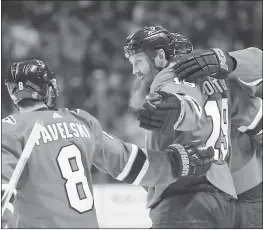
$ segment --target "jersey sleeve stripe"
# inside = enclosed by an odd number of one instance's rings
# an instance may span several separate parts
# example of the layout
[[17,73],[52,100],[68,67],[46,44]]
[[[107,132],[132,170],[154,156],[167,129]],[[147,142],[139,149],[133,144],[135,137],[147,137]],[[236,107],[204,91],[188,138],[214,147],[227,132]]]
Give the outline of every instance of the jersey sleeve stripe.
[[148,168],[146,164],[145,168],[144,166],[147,161],[147,157],[144,152],[140,149],[139,148],[138,153],[134,162],[129,173],[125,178],[123,181],[125,181],[127,183],[132,184],[137,180],[139,183],[141,179],[140,178],[142,175],[143,177],[145,173],[144,172],[146,166],[146,172]]
[[259,132],[255,135],[259,135],[262,134],[262,130],[261,128],[260,132]]
[[[139,173],[137,177],[132,184],[135,185],[139,185],[141,181],[145,175],[149,167],[149,161],[147,156],[145,162],[146,163],[144,163],[142,168]],[[148,155],[146,149],[142,149],[142,150],[146,156]]]
[[247,126],[241,126],[237,129],[242,132],[246,132],[246,131],[255,129],[262,119],[262,101],[259,97],[258,99],[260,100],[260,106],[259,110],[251,124]]
[[249,86],[257,86],[261,84],[263,80],[263,79],[258,79],[254,81],[248,82],[246,82],[242,80],[239,78],[237,79],[243,84]]
[[183,120],[185,116],[185,109],[184,104],[182,98],[182,97],[177,94],[173,94],[180,100],[181,106],[181,111],[178,117],[177,121],[174,125],[174,127],[173,125],[174,129],[178,129],[176,128],[179,127],[183,121]]
[[138,153],[138,147],[136,145],[132,145],[132,150],[129,158],[121,173],[116,177],[116,179],[122,181],[126,178],[130,171],[133,165],[135,160]]
[[250,130],[245,131],[246,134],[249,135],[257,135],[261,133],[262,133],[262,117],[260,121],[256,126],[256,127]]

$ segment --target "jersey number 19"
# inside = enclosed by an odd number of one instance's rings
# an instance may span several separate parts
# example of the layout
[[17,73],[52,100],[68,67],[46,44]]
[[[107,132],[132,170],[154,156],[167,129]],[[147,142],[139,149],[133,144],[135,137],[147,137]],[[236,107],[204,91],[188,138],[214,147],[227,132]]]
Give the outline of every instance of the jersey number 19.
[[79,149],[74,145],[70,145],[62,148],[61,149],[58,156],[57,161],[63,177],[66,180],[65,187],[69,202],[71,207],[77,211],[81,213],[92,209],[93,205],[93,197],[89,188],[88,182],[81,159],[81,153]]
[[[217,160],[221,159],[223,160],[227,157],[228,153],[228,103],[227,98],[223,98],[222,100],[222,104],[221,111],[220,110],[217,101],[207,101],[204,108],[205,111],[207,116],[210,116],[212,120],[213,126],[212,132],[208,139],[206,143],[207,146],[213,146],[215,151],[215,157],[213,157]],[[217,148],[216,145],[220,140],[220,148]]]

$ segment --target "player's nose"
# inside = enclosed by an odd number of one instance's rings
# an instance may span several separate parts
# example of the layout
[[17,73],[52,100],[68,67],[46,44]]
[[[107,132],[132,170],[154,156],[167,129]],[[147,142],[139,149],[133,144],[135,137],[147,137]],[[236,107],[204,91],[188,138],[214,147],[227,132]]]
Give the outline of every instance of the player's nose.
[[137,67],[133,66],[133,75],[135,75],[139,72]]

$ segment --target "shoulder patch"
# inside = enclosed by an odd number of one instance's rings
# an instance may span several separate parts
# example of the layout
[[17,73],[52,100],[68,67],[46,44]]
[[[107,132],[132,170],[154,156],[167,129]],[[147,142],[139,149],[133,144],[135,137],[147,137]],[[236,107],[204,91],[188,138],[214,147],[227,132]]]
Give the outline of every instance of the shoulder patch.
[[3,123],[7,123],[15,125],[16,123],[16,121],[14,117],[10,115],[9,116],[3,119],[2,120]]
[[179,81],[179,79],[180,78],[176,77],[173,79],[175,85],[176,84],[183,84],[187,85],[191,87],[196,87],[196,84],[195,83],[191,83],[184,80],[183,81]]

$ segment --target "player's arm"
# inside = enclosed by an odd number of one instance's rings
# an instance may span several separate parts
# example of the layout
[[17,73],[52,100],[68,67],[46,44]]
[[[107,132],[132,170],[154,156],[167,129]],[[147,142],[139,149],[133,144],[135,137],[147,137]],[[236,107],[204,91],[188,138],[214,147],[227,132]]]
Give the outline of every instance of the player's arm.
[[256,91],[258,86],[262,83],[262,50],[259,49],[254,47],[249,47],[249,48],[241,50],[230,52],[228,54],[236,60],[236,67],[233,71],[230,77],[235,77],[236,75],[240,82]]
[[237,86],[237,84],[234,80],[230,80],[229,83],[230,89],[231,87],[230,94],[230,104],[231,120],[232,124],[236,126],[238,130],[251,136],[256,136],[261,134],[262,132],[262,99],[258,97],[252,96],[245,94],[244,93],[242,88]]
[[142,109],[139,112],[138,120],[140,121],[140,126],[143,128],[148,129],[166,134],[172,134],[175,130],[180,131],[190,131],[199,124],[201,118],[202,112],[202,97],[201,93],[199,89],[194,83],[180,82],[175,78],[177,81],[173,83],[170,83],[165,86],[159,91],[148,94]]
[[213,149],[195,149],[187,150],[180,145],[174,144],[170,146],[163,152],[151,150],[142,149],[137,146],[136,145],[124,142],[115,137],[103,132],[102,139],[99,149],[96,150],[94,157],[94,165],[99,169],[105,170],[113,177],[120,181],[131,184],[149,186],[154,187],[155,185],[168,184],[175,181],[179,178],[183,176],[204,174],[209,168],[212,162],[214,154]]
[[100,151],[96,151],[94,158],[94,165],[99,169],[110,174],[114,178],[125,183],[137,185],[153,186],[157,184],[164,184],[176,181],[179,175],[176,176],[176,172],[171,166],[174,159],[170,153],[165,153],[161,154],[156,151],[152,151],[149,153],[144,149],[139,148],[135,145],[128,143],[123,142],[118,139],[107,134],[103,133],[103,146]]
[[[12,175],[15,168],[22,152],[22,148],[21,143],[15,135],[10,131],[9,126],[12,126],[12,124],[7,124],[2,122],[2,142],[1,146],[2,158],[2,162],[1,166],[2,168],[1,172],[2,182],[2,188],[1,193],[2,191],[2,197],[3,195]],[[2,218],[2,227],[5,227],[8,223],[9,219],[11,218],[14,211],[13,203],[15,200],[16,190],[15,190],[8,204],[4,214]]]

